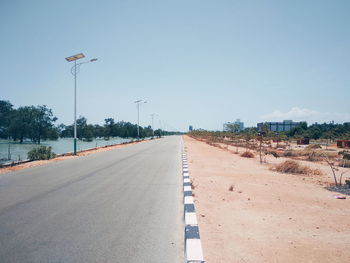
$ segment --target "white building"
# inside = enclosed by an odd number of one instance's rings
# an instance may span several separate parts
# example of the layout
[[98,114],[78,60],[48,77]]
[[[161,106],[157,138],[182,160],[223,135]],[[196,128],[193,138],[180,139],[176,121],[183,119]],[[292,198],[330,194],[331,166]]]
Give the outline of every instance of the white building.
[[244,130],[244,124],[240,119],[236,119],[236,121],[234,122],[230,122],[224,123],[223,127],[223,131],[234,132],[238,132]]

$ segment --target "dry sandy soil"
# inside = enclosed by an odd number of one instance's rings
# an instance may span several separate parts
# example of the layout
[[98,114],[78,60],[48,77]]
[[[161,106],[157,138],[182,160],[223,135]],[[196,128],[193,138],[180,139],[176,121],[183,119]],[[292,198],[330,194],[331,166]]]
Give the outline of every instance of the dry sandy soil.
[[127,146],[128,145],[139,143],[143,142],[144,141],[135,142],[137,141],[133,142],[132,142],[124,144],[114,145],[105,147],[105,146],[79,152],[78,152],[76,156],[73,155],[61,156],[48,160],[42,160],[25,163],[10,167],[0,168],[0,174],[24,169],[28,168],[48,164],[46,163],[61,161],[73,158],[77,158],[80,156],[84,156],[99,152],[107,151],[118,148]]
[[[343,200],[333,198],[336,193],[323,188],[332,181],[331,170],[326,166],[316,163],[302,162],[311,167],[318,168],[323,171],[325,175],[311,176],[284,174],[278,173],[270,170],[269,164],[260,164],[258,157],[251,159],[244,158],[229,151],[217,148],[184,135],[185,149],[188,155],[190,176],[194,186],[194,196],[205,260],[209,263],[234,262],[350,262],[350,196]],[[267,162],[271,164],[287,160],[284,158],[278,158],[268,157]],[[232,185],[232,191],[228,190]]]

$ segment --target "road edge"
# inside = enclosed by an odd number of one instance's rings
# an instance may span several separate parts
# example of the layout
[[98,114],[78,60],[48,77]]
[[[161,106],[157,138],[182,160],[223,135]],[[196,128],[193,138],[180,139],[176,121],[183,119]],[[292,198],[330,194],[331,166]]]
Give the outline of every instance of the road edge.
[[192,194],[192,190],[190,178],[189,173],[188,163],[186,150],[185,150],[183,138],[181,136],[182,148],[181,152],[182,154],[182,168],[183,182],[184,204],[184,209],[185,231],[185,258],[187,263],[205,263],[204,259],[202,247],[199,232],[199,228],[196,214],[195,210],[194,201]]

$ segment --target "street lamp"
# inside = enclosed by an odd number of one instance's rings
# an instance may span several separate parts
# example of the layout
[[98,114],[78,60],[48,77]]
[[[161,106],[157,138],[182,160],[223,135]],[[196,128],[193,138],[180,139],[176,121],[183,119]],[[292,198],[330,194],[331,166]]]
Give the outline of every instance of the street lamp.
[[137,129],[138,139],[140,139],[139,128],[139,108],[140,104],[145,103],[147,103],[147,101],[141,100],[136,100],[138,101],[133,102],[137,104]]
[[158,115],[154,113],[153,113],[149,116],[151,116],[152,122],[152,139],[154,136],[154,117]]
[[78,72],[79,74],[80,67],[83,63],[84,64],[92,62],[97,61],[97,58],[94,58],[88,61],[86,61],[79,63],[76,62],[77,60],[85,57],[86,56],[82,53],[80,53],[66,58],[67,61],[70,62],[74,61],[74,65],[71,69],[71,72],[74,77],[74,155],[76,155],[77,149],[77,131],[76,118],[77,114],[76,97],[76,76]]

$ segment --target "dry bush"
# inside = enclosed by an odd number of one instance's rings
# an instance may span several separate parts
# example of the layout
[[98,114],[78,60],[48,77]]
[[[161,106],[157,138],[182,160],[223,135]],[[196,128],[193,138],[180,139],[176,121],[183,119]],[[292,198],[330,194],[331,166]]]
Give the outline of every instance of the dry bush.
[[277,146],[276,144],[275,148],[278,149],[286,149],[287,147],[287,145],[281,144],[280,144]]
[[209,141],[206,141],[206,145],[207,144],[211,146],[213,146],[215,144]]
[[251,152],[245,151],[247,152],[243,152],[240,156],[242,157],[249,158],[254,158],[255,157],[253,153]]
[[317,144],[313,144],[311,145],[307,145],[309,146],[305,147],[305,149],[310,150],[317,149],[321,149],[322,148],[321,145]]
[[306,160],[311,161],[321,161],[322,159],[322,157],[320,155],[313,151],[314,152],[309,153],[309,155],[308,155]]
[[307,157],[307,160],[310,161],[320,161],[325,157],[332,159],[337,157],[337,153],[336,152],[316,151],[312,150],[308,150],[304,149],[306,150],[293,150],[285,151],[283,154],[284,157]]
[[349,168],[350,168],[350,160],[346,160],[344,159],[340,161],[339,164],[340,167]]
[[292,157],[293,155],[293,151],[287,151],[283,153],[283,156],[286,157]]
[[229,191],[233,191],[234,190],[234,186],[232,185],[229,187]]
[[275,166],[276,171],[283,173],[300,174],[311,175],[309,174],[316,175],[320,175],[323,173],[318,169],[313,169],[307,166],[304,166],[293,160],[288,160]]
[[275,157],[276,158],[280,157],[281,156],[277,153],[279,152],[273,151],[268,151],[264,154],[269,155],[271,155]]

